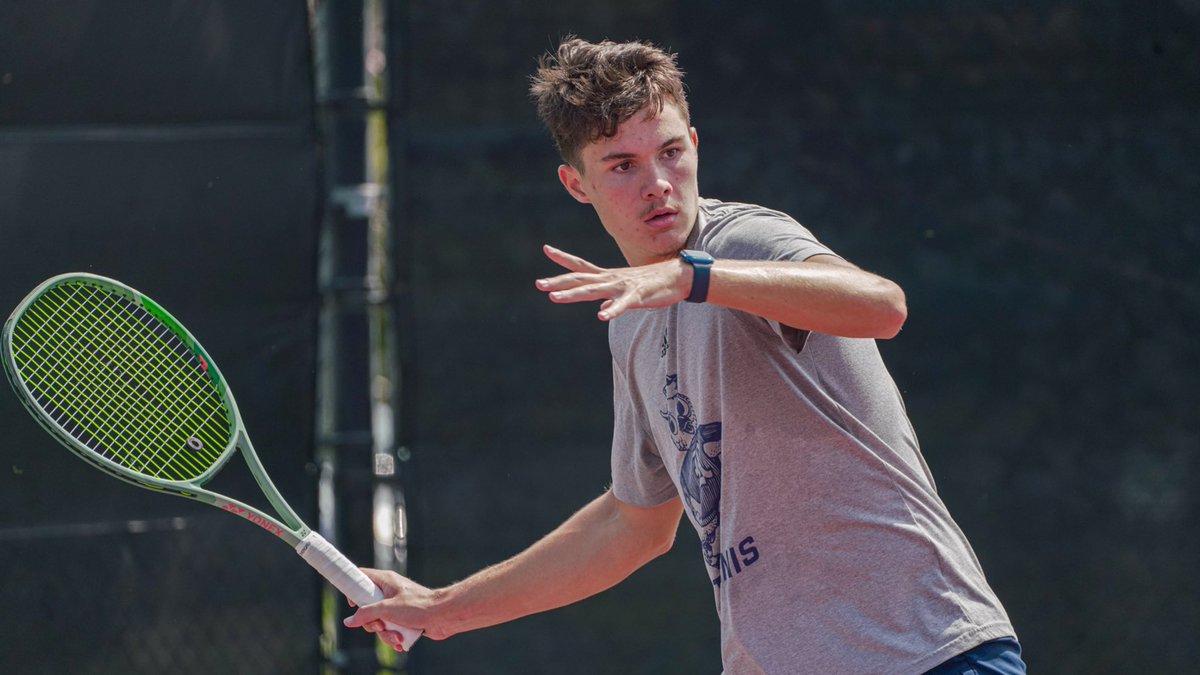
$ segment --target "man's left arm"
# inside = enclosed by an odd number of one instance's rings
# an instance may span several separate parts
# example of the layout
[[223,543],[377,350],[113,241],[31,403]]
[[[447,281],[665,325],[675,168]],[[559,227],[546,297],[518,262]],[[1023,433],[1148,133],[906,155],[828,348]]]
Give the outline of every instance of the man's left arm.
[[[711,267],[707,302],[750,313],[798,329],[836,336],[862,338],[894,338],[907,318],[905,295],[897,284],[832,255],[818,255],[801,262],[718,260]],[[547,245],[546,255],[571,272],[537,281],[538,288],[549,293],[550,300],[559,303],[602,301],[599,318],[608,321],[628,310],[663,307],[683,301],[692,290],[693,267],[679,258],[637,267],[605,269]]]

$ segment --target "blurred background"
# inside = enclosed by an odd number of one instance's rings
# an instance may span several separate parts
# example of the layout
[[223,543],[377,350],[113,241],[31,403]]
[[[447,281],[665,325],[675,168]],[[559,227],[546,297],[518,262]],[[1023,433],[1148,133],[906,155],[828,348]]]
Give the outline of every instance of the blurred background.
[[[978,2],[846,0],[740,3],[712,0],[569,3],[487,1],[0,0],[0,312],[7,313],[43,278],[77,269],[118,278],[154,297],[194,332],[226,373],[267,470],[298,511],[360,563],[394,567],[429,585],[446,584],[520,551],[606,487],[612,417],[606,331],[590,306],[552,306],[532,284],[555,269],[539,252],[544,242],[613,266],[621,260],[591,211],[568,198],[554,176],[559,159],[525,92],[538,56],[565,36],[649,40],[679,53],[701,142],[701,193],[786,210],[844,257],[905,287],[911,315],[901,336],[880,345],[906,400],[938,487],[1017,626],[1032,673],[1188,673],[1200,657],[1200,341],[1200,3],[1195,0]],[[565,609],[441,642],[422,640],[407,661],[336,625],[349,611],[296,555],[249,525],[207,507],[126,487],[86,467],[43,433],[10,394],[0,402],[0,667],[14,673],[719,673],[718,625],[694,533],[685,524],[674,550],[610,592]],[[234,462],[220,486],[248,496],[256,490]]]

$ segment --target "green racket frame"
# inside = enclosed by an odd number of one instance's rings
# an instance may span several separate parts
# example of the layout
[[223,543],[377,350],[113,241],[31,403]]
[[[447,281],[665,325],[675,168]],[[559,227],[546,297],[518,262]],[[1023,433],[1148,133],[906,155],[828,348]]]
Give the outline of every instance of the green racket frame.
[[[360,607],[385,598],[373,582],[321,535],[307,527],[274,486],[252,446],[234,398],[215,362],[195,337],[167,311],[145,295],[116,280],[88,273],[69,273],[48,279],[29,293],[5,322],[0,338],[0,357],[8,378],[29,414],[53,437],[80,458],[113,477],[138,486],[202,502],[234,514],[261,527],[291,545],[302,558]],[[218,455],[190,463],[200,471],[195,475],[173,479],[136,471],[88,446],[67,428],[72,422],[62,420],[70,414],[62,401],[42,402],[30,382],[16,344],[33,336],[19,334],[23,318],[45,295],[73,286],[90,288],[122,298],[158,321],[134,328],[155,327],[159,324],[169,330],[197,360],[207,394],[216,397],[224,409],[225,428],[221,438],[226,443]],[[276,511],[279,517],[204,487],[239,450],[262,491]],[[124,408],[114,403],[100,432],[119,433],[116,428],[150,420],[122,418]],[[421,635],[421,631],[386,623],[388,628],[403,635],[403,648],[408,650]],[[99,445],[92,425],[75,424],[94,442]],[[180,453],[182,448],[160,466],[160,473]],[[51,405],[59,412],[58,419],[44,406]],[[145,398],[152,398],[148,389],[144,389]],[[39,373],[44,379],[54,374]]]
[[[138,486],[167,492],[215,506],[248,520],[295,546],[311,532],[274,486],[246,434],[236,401],[212,358],[195,337],[165,309],[143,294],[117,281],[93,274],[76,273],[57,276],[44,282],[28,294],[5,323],[2,336],[3,361],[7,376],[28,411],[53,437],[79,457],[112,476]],[[229,441],[216,460],[200,475],[187,480],[170,480],[140,473],[102,456],[80,441],[37,404],[37,397],[20,371],[19,358],[14,352],[13,332],[26,311],[47,293],[72,284],[90,285],[129,300],[158,319],[186,344],[189,349],[207,365],[204,372],[227,410]],[[203,488],[239,450],[263,492],[281,518],[275,517],[240,501]]]

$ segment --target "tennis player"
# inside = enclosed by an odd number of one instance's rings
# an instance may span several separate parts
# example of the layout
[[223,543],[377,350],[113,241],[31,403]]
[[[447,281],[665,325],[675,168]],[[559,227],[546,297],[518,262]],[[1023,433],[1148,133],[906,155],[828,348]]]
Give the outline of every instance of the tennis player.
[[566,272],[536,283],[556,303],[599,301],[599,319],[609,322],[615,409],[611,488],[525,552],[445,588],[431,590],[390,572],[365,570],[389,597],[347,618],[396,646],[400,636],[384,630],[380,619],[419,628],[435,640],[572,603],[612,586],[672,546],[680,516],[686,514],[697,532],[721,624],[721,654],[726,674],[868,673],[1025,673],[1014,630],[965,537],[939,497],[898,393],[874,342],[896,336],[906,318],[905,294],[896,284],[846,262],[785,213],[754,205],[700,198],[697,185],[698,145],[675,57],[647,43],[590,43],[570,37],[543,59],[530,89],[565,161],[557,175],[571,197],[592,207],[630,266],[608,270],[549,246],[544,252]]

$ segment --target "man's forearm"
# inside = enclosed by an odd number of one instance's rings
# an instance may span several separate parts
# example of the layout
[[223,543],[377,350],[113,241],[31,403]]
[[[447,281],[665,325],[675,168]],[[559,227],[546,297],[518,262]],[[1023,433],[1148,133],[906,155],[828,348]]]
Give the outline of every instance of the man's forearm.
[[708,302],[740,310],[800,329],[843,337],[890,338],[898,333],[907,315],[904,292],[894,283],[830,256],[821,256],[810,262],[802,263],[720,260],[712,267]]
[[613,586],[647,562],[670,548],[682,511],[678,499],[654,509],[639,509],[623,504],[607,492],[582,509],[545,537],[520,554],[445,588],[436,590],[428,615],[442,627],[438,632],[449,635],[506,622],[523,616],[560,607],[590,596]]
[[[796,328],[835,336],[861,338],[889,338],[896,335],[908,315],[903,290],[893,282],[860,269],[836,256],[821,254],[802,262],[717,260],[711,268],[707,302],[742,311]],[[610,321],[628,310],[666,307],[682,301],[689,295],[695,274],[691,265],[678,258],[635,267],[605,269],[572,255],[546,245],[545,254],[571,272],[538,280],[535,285],[558,304],[602,300],[599,318]]]

